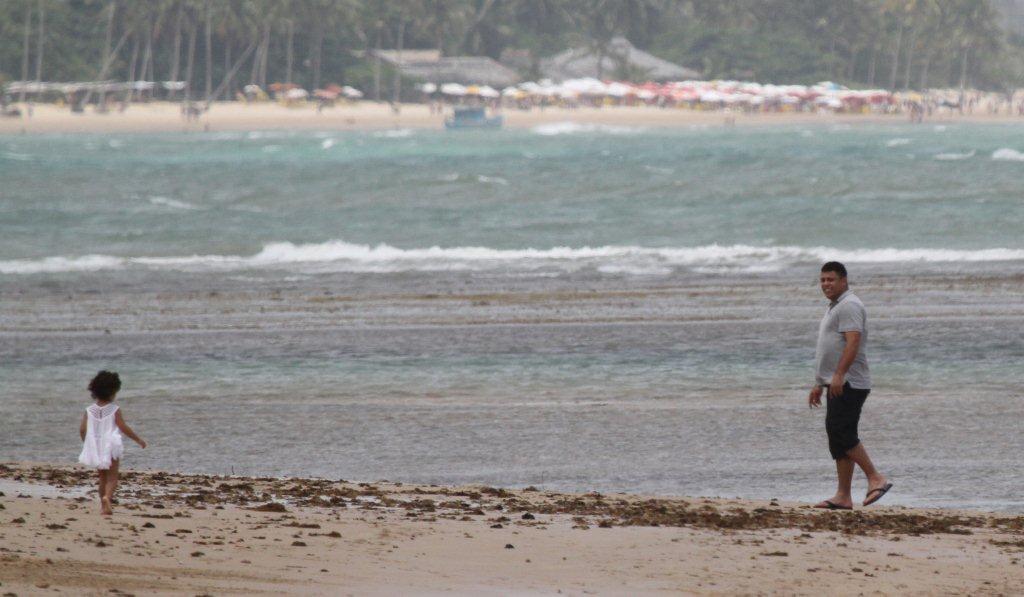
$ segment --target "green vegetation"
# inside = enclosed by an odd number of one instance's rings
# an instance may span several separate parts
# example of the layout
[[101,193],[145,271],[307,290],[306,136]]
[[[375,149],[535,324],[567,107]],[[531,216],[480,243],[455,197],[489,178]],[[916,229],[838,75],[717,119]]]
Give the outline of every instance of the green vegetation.
[[[351,84],[386,98],[394,78],[389,72],[378,76],[365,53],[375,48],[438,49],[445,55],[472,54],[499,58],[505,49],[528,50],[531,65],[522,75],[536,78],[540,58],[574,45],[591,45],[597,52],[615,36],[624,35],[640,48],[680,64],[701,70],[707,78],[734,78],[781,83],[808,83],[827,79],[855,86],[896,89],[963,86],[1007,90],[1024,82],[1024,42],[998,27],[1001,16],[988,0],[5,0],[0,3],[0,81],[22,79],[52,81],[97,80],[186,80],[190,97],[205,97],[250,83],[294,82],[311,89],[332,82]],[[643,80],[643,73],[631,72],[630,77]]]

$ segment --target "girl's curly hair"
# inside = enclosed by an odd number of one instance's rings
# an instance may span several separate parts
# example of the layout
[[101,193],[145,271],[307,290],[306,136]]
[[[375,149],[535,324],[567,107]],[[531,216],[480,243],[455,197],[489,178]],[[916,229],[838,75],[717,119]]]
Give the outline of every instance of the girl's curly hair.
[[91,394],[95,399],[104,400],[111,400],[121,387],[121,382],[118,373],[104,370],[98,373],[89,383],[88,388]]

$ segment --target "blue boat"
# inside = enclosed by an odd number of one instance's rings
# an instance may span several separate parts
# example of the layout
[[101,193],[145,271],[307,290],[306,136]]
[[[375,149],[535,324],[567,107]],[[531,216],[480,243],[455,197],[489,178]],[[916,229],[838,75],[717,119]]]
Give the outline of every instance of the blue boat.
[[453,115],[445,120],[445,127],[448,129],[477,129],[481,128],[492,129],[501,128],[503,125],[503,116],[499,115],[488,117],[484,108],[480,107],[461,107],[454,109]]

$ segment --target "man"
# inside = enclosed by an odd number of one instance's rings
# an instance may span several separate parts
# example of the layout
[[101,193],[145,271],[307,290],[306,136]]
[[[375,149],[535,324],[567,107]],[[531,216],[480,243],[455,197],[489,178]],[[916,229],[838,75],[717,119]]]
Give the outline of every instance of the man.
[[850,291],[845,266],[837,262],[828,262],[821,267],[820,288],[830,303],[820,324],[816,350],[816,381],[808,396],[809,408],[820,407],[822,394],[827,390],[826,427],[831,455],[836,462],[838,486],[834,496],[817,504],[816,508],[848,510],[853,508],[851,485],[855,464],[861,468],[867,477],[869,488],[862,505],[867,506],[877,501],[891,489],[892,485],[875,468],[858,436],[857,428],[863,404],[870,392],[871,381],[866,357],[867,327],[866,311],[860,299]]

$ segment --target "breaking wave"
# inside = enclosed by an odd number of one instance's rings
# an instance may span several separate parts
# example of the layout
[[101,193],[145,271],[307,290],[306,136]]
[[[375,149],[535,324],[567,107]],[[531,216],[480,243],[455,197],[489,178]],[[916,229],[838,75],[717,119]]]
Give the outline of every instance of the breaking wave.
[[151,204],[175,209],[186,210],[196,210],[200,208],[190,203],[162,196],[150,196],[148,199]]
[[476,271],[499,270],[510,272],[550,271],[569,272],[588,268],[605,273],[648,275],[669,273],[678,268],[717,273],[775,271],[791,265],[837,259],[851,263],[1024,261],[1024,249],[999,248],[975,250],[917,248],[905,249],[890,248],[845,250],[827,247],[720,245],[657,248],[632,246],[558,247],[547,249],[498,249],[486,247],[438,247],[403,249],[384,244],[373,246],[339,241],[312,244],[270,243],[253,256],[203,255],[168,257],[121,257],[105,255],[66,256],[0,261],[0,274],[24,274],[97,271],[135,268],[159,270],[216,271],[281,268],[313,272],[359,272],[382,273],[414,271]]
[[569,134],[588,133],[621,134],[639,134],[646,130],[641,127],[620,126],[585,123],[579,123],[568,121],[537,125],[530,130],[536,134],[544,136],[552,136]]
[[976,150],[971,150],[970,152],[964,153],[957,153],[953,152],[936,154],[934,157],[935,160],[944,161],[955,161],[964,160],[972,158],[976,155]]
[[1010,148],[1002,148],[995,150],[991,156],[991,159],[998,161],[1024,161],[1024,153]]

